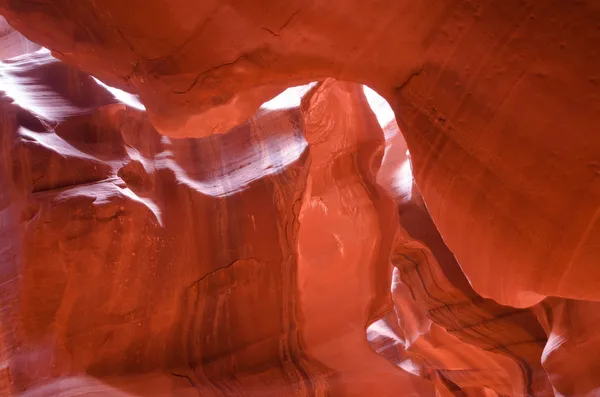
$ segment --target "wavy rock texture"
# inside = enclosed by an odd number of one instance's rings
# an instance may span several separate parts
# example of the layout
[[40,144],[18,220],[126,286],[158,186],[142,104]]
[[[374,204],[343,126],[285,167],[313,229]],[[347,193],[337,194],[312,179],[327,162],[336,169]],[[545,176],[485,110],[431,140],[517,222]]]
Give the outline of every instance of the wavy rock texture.
[[455,258],[445,245],[430,216],[411,174],[410,159],[396,121],[387,116],[381,124],[388,138],[386,152],[377,180],[396,201],[400,220],[400,233],[391,259],[395,266],[392,290],[395,306],[395,311],[368,327],[368,340],[378,353],[402,368],[431,380],[436,384],[436,390],[440,395],[493,396],[500,395],[555,396],[595,396],[598,392],[597,372],[598,360],[594,355],[598,350],[596,337],[598,304],[594,302],[549,298],[529,310],[517,309],[500,305],[477,294],[464,276]]
[[533,311],[503,306],[480,296],[472,289],[455,258],[445,245],[430,216],[412,177],[406,147],[396,123],[393,119],[381,125],[389,137],[387,153],[377,180],[396,199],[400,223],[400,231],[393,250],[392,262],[395,267],[392,291],[395,304],[395,315],[389,315],[368,327],[368,337],[375,350],[407,371],[420,374],[435,382],[438,389],[453,395],[459,392],[469,396],[492,395],[521,395],[550,396],[554,394],[539,360],[547,338]]
[[[600,141],[594,138],[600,112],[597,79],[600,10],[594,2],[357,2],[205,2],[152,0],[145,3],[0,0],[0,10],[11,24],[73,66],[57,62],[44,50],[2,63],[0,88],[15,102],[2,98],[0,185],[1,338],[0,391],[8,396],[212,396],[596,396],[596,316],[599,298],[598,157]],[[371,111],[361,85],[326,78],[368,83],[391,102],[402,129]],[[2,58],[29,53],[31,43],[7,26]],[[77,68],[136,94],[142,99],[106,86]],[[323,82],[282,92],[283,88],[316,80]]]
[[600,9],[595,1],[482,1],[446,2],[435,0],[305,2],[297,0],[281,3],[275,0],[243,1],[150,0],[143,3],[115,1],[39,1],[1,0],[0,10],[14,27],[34,41],[52,49],[54,54],[113,85],[139,94],[157,128],[166,135],[182,137],[206,133],[194,128],[194,117],[218,105],[230,103],[239,95],[255,98],[259,90],[296,85],[328,77],[369,84],[389,100],[397,114],[412,156],[415,178],[436,225],[479,295],[516,307],[528,307],[548,296],[599,301],[600,277],[596,260],[600,255],[598,157],[600,140],[594,138],[600,119],[599,75]]
[[[4,370],[3,395],[36,396],[75,395],[171,396],[200,395],[292,396],[310,395],[395,396],[399,389],[410,395],[435,396],[434,385],[400,369],[373,353],[365,337],[364,324],[388,308],[389,256],[397,223],[393,201],[374,183],[384,144],[383,134],[363,94],[362,86],[329,80],[316,86],[290,90],[264,105],[254,117],[226,134],[199,139],[167,139],[156,132],[144,113],[119,103],[93,79],[38,52],[5,64],[4,82],[22,78],[14,103],[3,102],[2,137],[3,162],[2,339]],[[81,86],[90,94],[85,103],[78,93]],[[358,221],[364,226],[351,228]]]
[[10,59],[34,51],[39,50],[40,46],[31,42],[10,26],[2,16],[0,16],[0,60]]
[[551,298],[543,302],[536,308],[541,322],[548,334],[548,341],[542,356],[542,363],[558,395],[596,396],[600,386],[600,382],[597,376],[600,362],[596,354],[600,349],[600,342],[597,333],[600,317],[599,305],[595,302],[589,302]]

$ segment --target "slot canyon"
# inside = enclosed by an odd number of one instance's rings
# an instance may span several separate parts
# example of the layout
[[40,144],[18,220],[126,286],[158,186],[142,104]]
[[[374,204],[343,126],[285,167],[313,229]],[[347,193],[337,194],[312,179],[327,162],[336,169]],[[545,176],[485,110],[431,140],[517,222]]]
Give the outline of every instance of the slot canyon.
[[600,397],[600,0],[502,0],[0,0],[0,397]]

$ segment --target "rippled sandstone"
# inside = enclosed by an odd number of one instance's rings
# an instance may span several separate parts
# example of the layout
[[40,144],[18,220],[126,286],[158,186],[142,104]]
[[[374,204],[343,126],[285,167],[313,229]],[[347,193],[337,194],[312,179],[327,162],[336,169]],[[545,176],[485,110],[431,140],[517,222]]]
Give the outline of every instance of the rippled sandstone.
[[[140,95],[146,113],[124,106],[85,73],[38,54],[2,64],[3,89],[16,103],[2,102],[1,226],[3,391],[16,395],[45,396],[93,392],[102,395],[445,395],[494,396],[547,395],[592,396],[596,394],[594,316],[598,298],[598,140],[593,137],[598,121],[598,10],[594,2],[414,3],[329,3],[169,2],[154,0],[141,6],[116,2],[0,1],[0,10],[11,24],[58,57],[110,84]],[[337,82],[326,77],[370,84],[391,102],[407,142],[376,123],[358,84]],[[298,99],[293,106],[267,102],[287,86],[325,80],[314,87],[284,92]],[[391,267],[395,267],[392,300],[389,291]],[[21,54],[30,47],[9,45]],[[25,86],[26,97],[14,97]]]
[[[263,106],[254,117],[225,134],[202,138],[171,139],[158,135],[143,112],[121,104],[91,78],[50,58],[44,51],[5,64],[4,82],[19,77],[22,96],[3,103],[3,232],[2,327],[6,393],[27,396],[79,395],[88,391],[102,395],[269,395],[396,395],[397,390],[434,396],[433,384],[400,370],[373,353],[365,337],[364,324],[388,307],[389,254],[397,225],[393,201],[374,182],[384,143],[383,135],[359,85],[332,81],[289,90]],[[84,86],[87,102],[79,94]]]
[[230,104],[238,95],[255,97],[257,89],[297,85],[328,77],[368,84],[387,98],[395,110],[411,152],[415,177],[437,227],[479,294],[516,307],[528,307],[549,296],[591,300],[600,300],[600,276],[596,267],[599,251],[598,192],[598,139],[593,138],[600,122],[598,83],[600,31],[597,27],[600,11],[595,1],[568,2],[554,1],[461,2],[407,1],[366,3],[359,0],[309,3],[297,0],[280,4],[274,0],[219,2],[150,0],[141,5],[121,2],[19,1],[1,0],[0,10],[14,27],[34,41],[51,49],[55,55],[83,69],[111,85],[139,93],[155,126],[166,135],[183,137],[206,133],[195,127],[195,118],[216,106]]

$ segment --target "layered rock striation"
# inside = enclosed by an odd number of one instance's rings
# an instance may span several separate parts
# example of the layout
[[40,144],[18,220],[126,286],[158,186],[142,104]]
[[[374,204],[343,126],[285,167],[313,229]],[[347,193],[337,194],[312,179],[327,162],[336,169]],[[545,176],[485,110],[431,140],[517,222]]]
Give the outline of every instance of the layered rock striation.
[[[48,51],[29,41],[3,22],[0,73],[0,220],[0,394],[10,396],[429,396],[595,396],[598,390],[595,330],[599,296],[598,157],[600,140],[594,138],[600,112],[597,79],[600,10],[591,2],[471,2],[317,3],[148,1],[142,7],[134,2],[0,1],[0,10],[12,25]],[[391,103],[383,122],[381,110],[369,105],[367,83]]]

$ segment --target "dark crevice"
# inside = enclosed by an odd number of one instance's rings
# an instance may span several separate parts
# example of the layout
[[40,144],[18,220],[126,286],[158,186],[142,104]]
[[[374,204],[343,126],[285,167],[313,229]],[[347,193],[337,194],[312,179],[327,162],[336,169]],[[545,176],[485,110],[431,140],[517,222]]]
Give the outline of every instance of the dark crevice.
[[244,54],[235,59],[235,60],[212,67],[204,71],[200,72],[188,88],[182,91],[177,91],[173,90],[172,93],[182,95],[187,93],[191,91],[198,83],[202,84],[207,77],[208,76],[204,76],[209,73],[222,67],[228,66],[232,65],[236,63],[246,55]]
[[189,289],[194,287],[210,276],[214,274],[232,267],[232,266],[241,261],[247,260],[250,261],[254,261],[257,263],[261,263],[257,259],[252,257],[247,257],[249,258],[240,258],[235,260],[223,267],[218,268],[206,274],[186,287],[186,289]]
[[184,374],[180,374],[173,372],[171,372],[171,375],[176,377],[181,378],[187,379],[192,387],[197,388],[196,384],[195,383],[190,376]]

